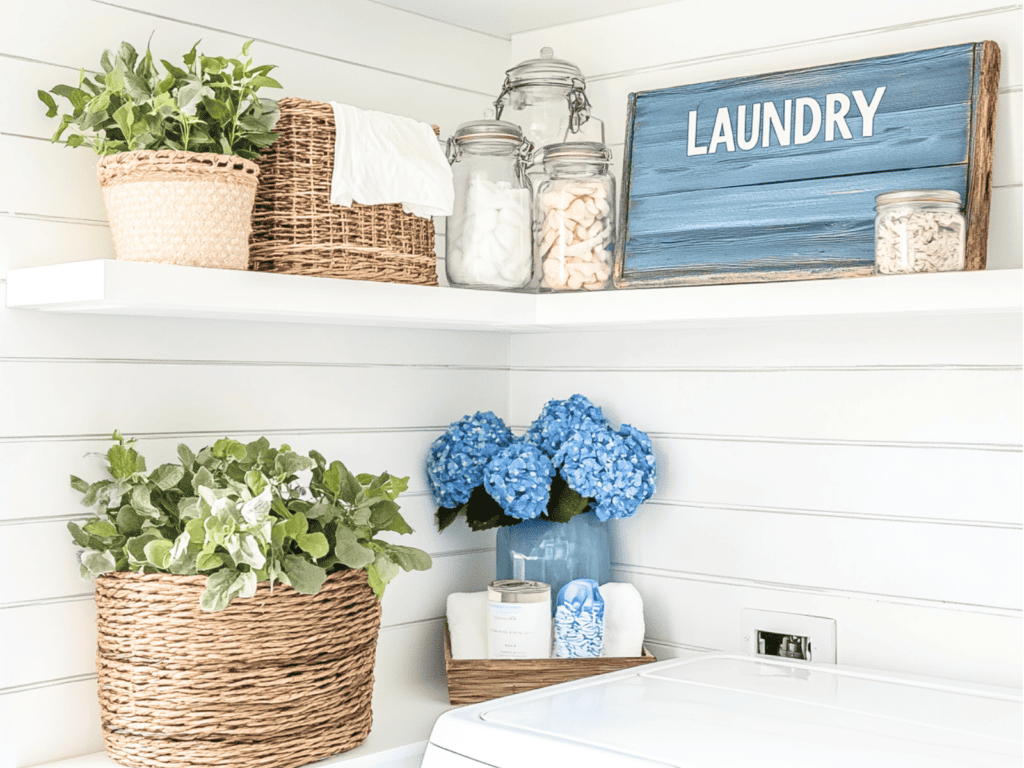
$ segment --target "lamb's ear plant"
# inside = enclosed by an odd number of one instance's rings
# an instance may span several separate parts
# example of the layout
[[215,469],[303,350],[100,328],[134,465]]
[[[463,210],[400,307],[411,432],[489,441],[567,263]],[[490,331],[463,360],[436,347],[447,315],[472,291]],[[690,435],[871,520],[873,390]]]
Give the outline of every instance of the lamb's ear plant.
[[[408,486],[408,479],[390,475],[352,474],[341,461],[329,462],[315,450],[305,458],[284,445],[274,449],[264,437],[248,444],[225,438],[195,453],[183,444],[178,446],[179,463],[166,463],[147,473],[145,458],[117,431],[105,456],[110,477],[91,484],[72,475],[71,486],[84,494],[83,505],[95,508],[96,515],[83,524],[68,523],[74,541],[85,550],[80,555],[83,579],[114,571],[207,576],[200,607],[211,612],[224,609],[234,597],[253,597],[258,582],[282,582],[305,594],[317,594],[328,575],[346,569],[366,569],[371,587],[379,599],[399,570],[427,570],[432,564],[428,554],[415,548],[396,545],[376,538],[381,532],[412,533],[395,500]],[[309,471],[308,482],[300,482],[300,474]]]
[[259,88],[281,88],[280,84],[268,75],[275,65],[254,66],[248,54],[251,40],[243,45],[240,58],[208,57],[197,52],[198,42],[183,58],[183,68],[161,59],[158,66],[148,48],[142,57],[126,42],[115,52],[105,50],[100,59],[101,71],[90,76],[82,68],[76,85],[59,84],[49,91],[39,90],[38,95],[47,108],[47,117],[57,117],[60,113],[54,96],[68,100],[72,111],[60,115],[60,124],[51,140],[71,147],[88,146],[101,156],[127,151],[167,149],[219,153],[257,160],[259,151],[274,142],[279,135],[273,132],[279,113],[276,101],[258,97]]

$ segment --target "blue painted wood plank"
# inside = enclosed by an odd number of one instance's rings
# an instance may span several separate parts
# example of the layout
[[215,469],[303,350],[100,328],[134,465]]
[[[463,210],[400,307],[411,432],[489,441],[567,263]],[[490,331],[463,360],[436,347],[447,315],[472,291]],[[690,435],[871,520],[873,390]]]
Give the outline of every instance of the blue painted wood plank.
[[[667,189],[702,189],[763,184],[794,179],[886,171],[933,165],[949,165],[967,162],[970,109],[970,102],[918,110],[914,114],[892,113],[875,117],[871,139],[844,142],[840,152],[820,134],[815,140],[800,146],[772,146],[744,152],[723,153],[711,162],[704,162],[704,158],[692,158],[686,163],[686,136],[654,145],[645,144],[633,150],[631,194],[634,199],[663,192]],[[854,135],[859,135],[862,120],[858,117],[847,121]]]
[[751,187],[733,187],[721,189],[684,191],[634,200],[631,205],[629,230],[626,234],[627,253],[631,255],[637,239],[644,236],[706,230],[747,228],[756,231],[764,227],[821,222],[849,222],[874,221],[874,197],[882,192],[903,188],[930,188],[953,189],[965,194],[967,181],[966,165],[942,167],[797,181]]

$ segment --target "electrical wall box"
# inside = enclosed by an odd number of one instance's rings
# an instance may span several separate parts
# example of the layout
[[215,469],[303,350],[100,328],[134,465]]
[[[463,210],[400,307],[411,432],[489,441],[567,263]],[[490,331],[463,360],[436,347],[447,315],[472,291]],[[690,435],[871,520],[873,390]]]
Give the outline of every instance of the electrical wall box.
[[836,664],[836,623],[833,619],[757,609],[742,609],[742,647],[753,656],[762,655],[832,664]]

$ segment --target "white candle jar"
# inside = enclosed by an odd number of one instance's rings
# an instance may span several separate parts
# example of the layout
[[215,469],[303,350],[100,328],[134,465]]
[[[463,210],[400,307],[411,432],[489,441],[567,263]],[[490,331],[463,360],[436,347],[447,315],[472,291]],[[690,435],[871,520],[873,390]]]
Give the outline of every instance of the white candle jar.
[[906,190],[886,193],[876,196],[875,245],[876,271],[881,274],[897,274],[962,270],[965,266],[965,249],[966,221],[960,210],[961,200],[959,192],[948,190]]
[[613,268],[615,233],[615,181],[609,170],[611,152],[604,144],[596,142],[565,142],[544,147],[544,167],[547,178],[539,185],[535,201],[534,226],[535,253],[540,291],[556,291],[600,290],[610,287]]
[[447,218],[445,267],[449,284],[456,287],[503,289],[521,289],[530,283],[533,271],[531,224],[531,189],[524,168],[533,149],[516,124],[495,120],[477,120],[460,125],[448,142],[448,158],[452,165],[455,194],[453,214]]
[[488,641],[488,659],[525,659],[550,658],[552,641],[551,588],[547,583],[525,580],[497,580],[488,587],[488,612],[487,619]]

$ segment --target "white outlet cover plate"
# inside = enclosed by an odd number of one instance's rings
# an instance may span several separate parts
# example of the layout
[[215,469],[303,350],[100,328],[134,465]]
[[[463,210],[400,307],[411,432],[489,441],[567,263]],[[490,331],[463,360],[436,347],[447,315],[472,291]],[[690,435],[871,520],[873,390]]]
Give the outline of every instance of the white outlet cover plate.
[[811,643],[811,662],[836,664],[836,621],[829,618],[755,609],[743,609],[741,613],[742,631],[742,646],[751,655],[758,655],[757,633],[760,631],[808,637]]

